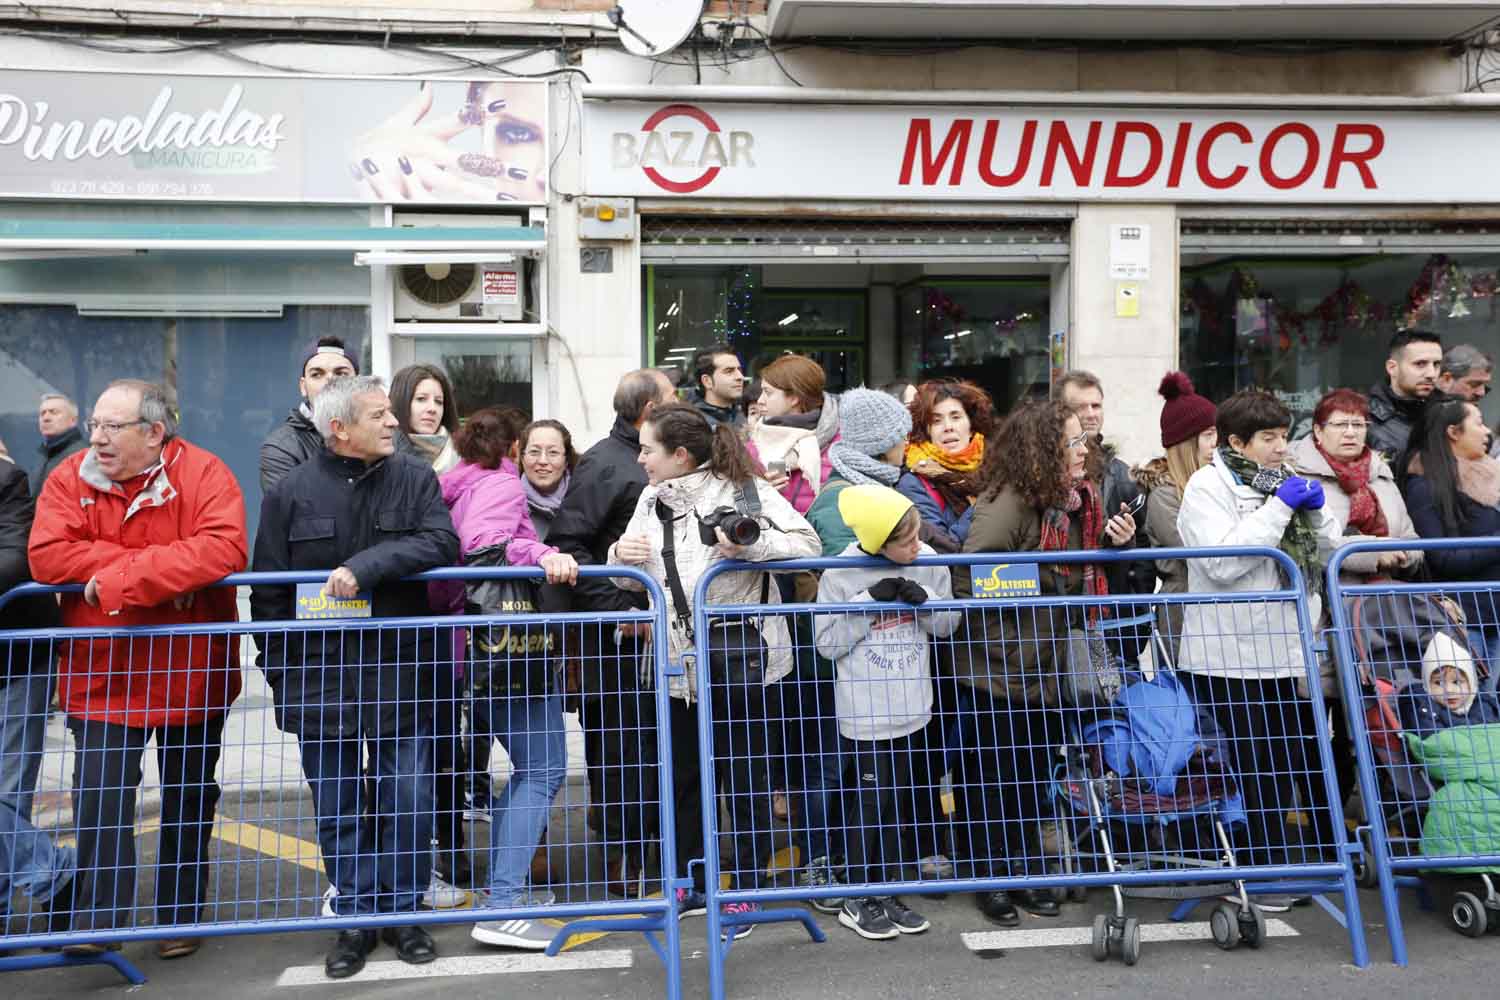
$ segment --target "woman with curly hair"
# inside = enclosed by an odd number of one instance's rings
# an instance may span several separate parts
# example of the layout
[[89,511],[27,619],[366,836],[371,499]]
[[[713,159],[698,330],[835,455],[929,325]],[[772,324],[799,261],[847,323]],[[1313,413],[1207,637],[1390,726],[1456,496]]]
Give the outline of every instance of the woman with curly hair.
[[922,383],[910,405],[913,426],[905,458],[907,471],[896,484],[896,489],[915,503],[924,525],[922,539],[939,552],[956,552],[961,548],[969,529],[971,510],[976,493],[975,479],[985,458],[985,437],[993,431],[994,413],[990,397],[974,383],[960,380],[941,380]]
[[[971,788],[968,804],[971,864],[976,875],[1037,875],[1041,870],[1017,870],[1023,859],[1040,859],[1042,851],[1027,843],[1030,831],[1051,815],[1047,792],[1052,749],[1064,738],[1057,678],[1068,665],[1055,662],[1066,648],[1069,629],[1085,624],[1086,607],[997,607],[982,614],[983,637],[974,636],[955,663],[956,681],[969,687],[978,721],[977,776],[956,786]],[[978,494],[964,547],[964,553],[1093,550],[1104,546],[1127,547],[1135,535],[1134,518],[1125,510],[1107,517],[1099,486],[1104,472],[1102,451],[1092,448],[1077,416],[1058,401],[1022,403],[999,431],[1006,447],[989,452],[977,480]],[[1103,566],[1092,563],[1037,565],[1040,592],[1049,595],[1106,597],[1109,589]],[[1036,915],[1056,916],[1059,909],[1049,894],[1027,891],[979,893],[976,904],[989,919],[1006,926],[1018,923],[1017,905]],[[972,597],[970,567],[954,568],[954,597]]]

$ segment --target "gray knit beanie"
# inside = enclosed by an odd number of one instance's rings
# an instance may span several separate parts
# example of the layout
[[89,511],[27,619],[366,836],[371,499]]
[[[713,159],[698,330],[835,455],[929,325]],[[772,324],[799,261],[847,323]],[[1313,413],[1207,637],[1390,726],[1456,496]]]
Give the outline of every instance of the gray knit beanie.
[[886,393],[865,388],[857,388],[840,395],[839,431],[842,443],[857,452],[872,457],[883,455],[899,443],[905,442],[911,432],[912,420],[909,410],[898,400]]

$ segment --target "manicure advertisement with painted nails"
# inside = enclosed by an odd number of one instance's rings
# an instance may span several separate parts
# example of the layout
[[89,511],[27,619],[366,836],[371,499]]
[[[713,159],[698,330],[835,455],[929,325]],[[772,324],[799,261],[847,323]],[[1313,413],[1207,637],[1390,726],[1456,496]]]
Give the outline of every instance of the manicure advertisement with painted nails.
[[338,203],[545,204],[547,197],[547,84],[541,81],[243,76],[239,77],[0,70],[0,197],[34,197]]

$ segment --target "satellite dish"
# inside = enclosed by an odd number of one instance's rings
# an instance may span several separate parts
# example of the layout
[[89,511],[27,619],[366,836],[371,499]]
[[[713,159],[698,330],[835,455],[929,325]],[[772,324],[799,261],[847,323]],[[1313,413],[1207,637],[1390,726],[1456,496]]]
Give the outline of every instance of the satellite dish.
[[673,50],[689,37],[697,28],[705,5],[704,0],[618,0],[617,4],[608,14],[610,20],[618,29],[621,43],[631,53],[642,56],[661,56]]

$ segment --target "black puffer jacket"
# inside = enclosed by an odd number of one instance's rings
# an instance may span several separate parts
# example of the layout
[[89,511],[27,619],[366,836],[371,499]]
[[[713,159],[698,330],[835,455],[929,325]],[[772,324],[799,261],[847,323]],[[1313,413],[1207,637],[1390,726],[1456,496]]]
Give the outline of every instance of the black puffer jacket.
[[263,493],[269,493],[272,487],[294,468],[304,463],[324,450],[324,441],[312,421],[299,407],[290,412],[285,422],[274,429],[265,439],[260,450],[260,482]]
[[[1128,465],[1106,448],[1105,453],[1108,458],[1101,490],[1105,520],[1118,514],[1122,504],[1129,504],[1144,492]],[[1155,592],[1156,576],[1154,563],[1148,560],[1108,563],[1107,575],[1110,592],[1116,594],[1148,594]],[[1150,544],[1146,531],[1146,513],[1144,507],[1134,515],[1137,530],[1133,541],[1124,547],[1148,548]]]
[[[573,474],[568,493],[553,518],[546,541],[582,564],[604,564],[609,547],[621,537],[630,521],[648,477],[637,461],[640,447],[638,429],[618,416],[608,436],[583,453]],[[579,580],[569,595],[566,587],[547,587],[545,605],[551,610],[626,611],[645,607],[643,596],[625,591],[606,579]]]
[[[353,573],[362,591],[371,592],[374,618],[430,616],[427,585],[401,579],[413,573],[459,563],[459,542],[435,475],[427,464],[399,453],[372,466],[325,450],[284,477],[263,499],[252,569],[256,571],[330,570],[343,565]],[[284,731],[303,736],[352,735],[357,722],[378,735],[414,734],[419,713],[431,711],[436,670],[452,670],[450,634],[438,629],[351,628],[340,632],[283,633],[274,631],[265,637],[258,661],[276,695],[277,723]],[[262,585],[252,588],[251,609],[255,621],[281,621],[295,618],[295,587]]]
[[[0,593],[31,580],[27,549],[35,508],[26,473],[9,461],[0,459]],[[50,596],[42,595],[11,600],[0,611],[0,630],[56,628],[59,623],[58,603]],[[27,650],[14,649],[12,643],[0,643],[0,687],[14,678],[30,673],[42,673],[49,669],[57,651],[51,643],[30,643]]]
[[76,425],[50,441],[45,440],[37,449],[41,459],[31,476],[31,493],[33,497],[40,494],[43,485],[53,469],[74,453],[84,450],[89,446],[80,428]]
[[1373,449],[1381,453],[1394,469],[1397,459],[1407,446],[1414,423],[1425,401],[1421,399],[1407,399],[1397,397],[1392,393],[1388,381],[1373,386],[1370,392],[1370,417],[1366,443]]

